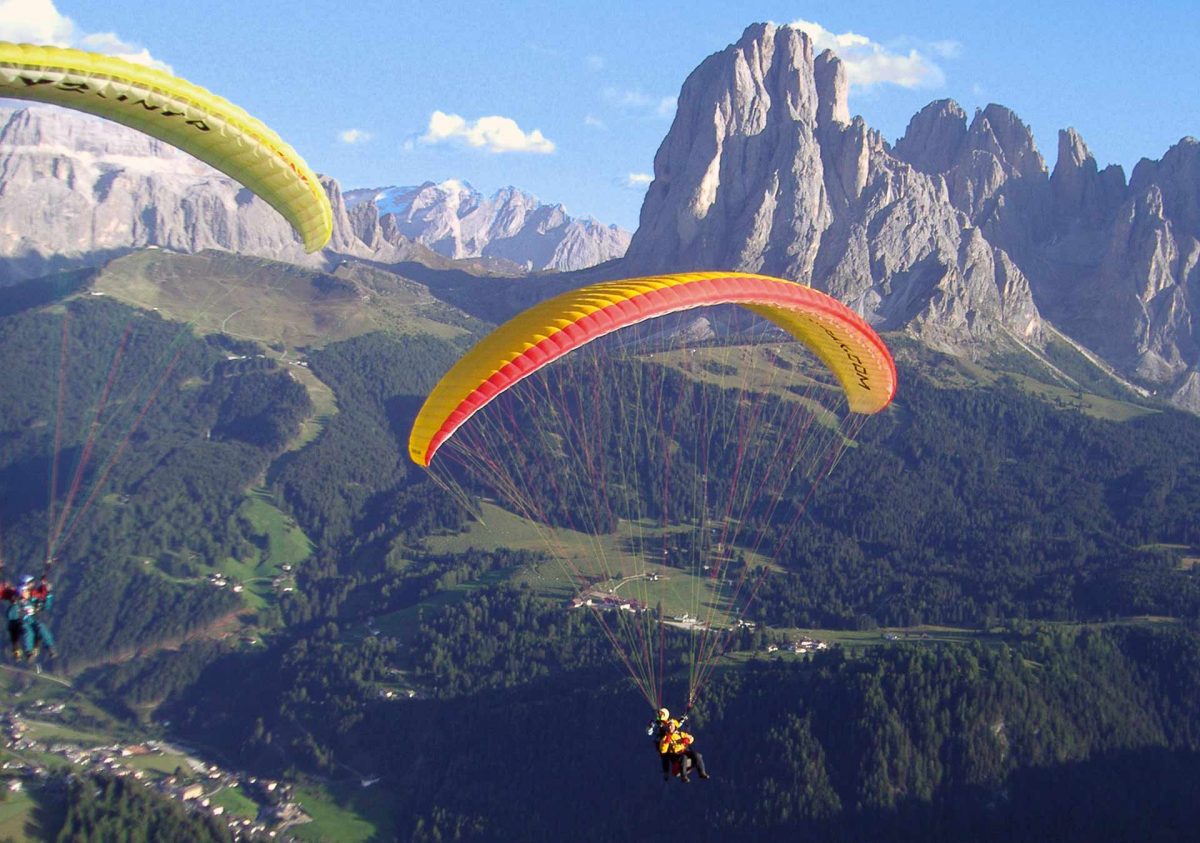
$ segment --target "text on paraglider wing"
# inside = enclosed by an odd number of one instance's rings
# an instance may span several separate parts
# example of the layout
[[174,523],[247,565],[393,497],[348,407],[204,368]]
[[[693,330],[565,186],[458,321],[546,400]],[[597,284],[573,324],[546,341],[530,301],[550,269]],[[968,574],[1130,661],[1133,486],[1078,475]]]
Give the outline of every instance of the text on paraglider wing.
[[[107,97],[102,90],[93,87],[85,82],[75,82],[50,78],[37,78],[21,75],[19,79],[27,88],[42,85],[51,85],[56,89],[67,93],[94,94],[99,97],[134,106],[141,105],[145,111],[158,113],[165,118],[186,116],[184,112],[171,110],[165,107],[153,104],[143,99],[135,99],[123,93],[113,97]],[[194,118],[182,122],[202,132],[211,131],[210,127],[202,119]]]
[[[102,89],[94,87],[85,82],[77,82],[49,77],[34,77],[22,75],[17,77],[25,87],[48,86],[67,93],[92,94],[100,98],[131,106],[141,106],[144,111],[155,113],[165,118],[186,117],[186,112],[174,111],[167,107],[150,102],[144,98],[136,98],[123,92],[115,96],[108,96]],[[307,184],[310,180],[298,165],[271,144],[272,150],[294,174]],[[204,119],[194,117],[182,121],[187,125],[201,132],[209,132],[213,129]]]
[[870,391],[869,372],[862,360],[842,338],[828,326],[822,325],[822,328],[844,353],[851,364],[858,379],[858,384],[865,390]]

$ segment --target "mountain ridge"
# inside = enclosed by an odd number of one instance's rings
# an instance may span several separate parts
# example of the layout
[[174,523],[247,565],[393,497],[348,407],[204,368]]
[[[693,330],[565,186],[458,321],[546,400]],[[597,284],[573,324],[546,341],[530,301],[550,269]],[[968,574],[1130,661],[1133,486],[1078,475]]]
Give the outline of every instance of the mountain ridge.
[[382,218],[391,215],[397,233],[451,259],[494,257],[524,266],[527,271],[567,271],[581,269],[623,256],[631,235],[614,225],[604,225],[591,218],[573,218],[561,204],[544,204],[535,196],[510,185],[499,189],[488,198],[466,182],[452,179],[438,183],[427,181],[415,186],[353,189],[343,194],[349,211],[363,204],[374,204]]
[[1076,130],[1060,132],[1058,162],[1050,172],[1029,129],[1013,111],[993,103],[970,118],[956,102],[938,99],[917,113],[894,146],[849,110],[845,69],[833,52],[816,53],[809,35],[787,26],[755,23],[738,41],[702,62],[683,84],[674,122],[658,151],[639,226],[621,267],[628,274],[720,266],[802,279],[850,304],[880,329],[904,329],[937,349],[968,355],[987,353],[1007,335],[1037,347],[1046,344],[1050,322],[1134,383],[1194,412],[1200,412],[1200,337],[1195,314],[1200,303],[1200,145],[1186,137],[1155,162],[1144,158],[1127,184],[1120,166],[1099,168]]
[[[424,243],[438,240],[422,234],[422,227],[375,208],[374,204],[346,200],[338,183],[329,176],[320,178],[333,210],[333,233],[322,252],[307,254],[289,225],[261,199],[225,175],[165,143],[98,118],[46,105],[0,106],[0,283],[24,280],[64,269],[98,265],[129,251],[154,246],[189,253],[216,248],[326,270],[347,257],[384,265],[416,260],[438,265],[448,257],[502,276],[545,270],[577,269],[621,255],[629,236],[618,228],[568,217],[561,205],[544,205],[529,194],[512,189],[496,207],[480,206],[493,212],[476,249],[454,248],[440,255]],[[452,212],[427,205],[432,218],[445,219]]]

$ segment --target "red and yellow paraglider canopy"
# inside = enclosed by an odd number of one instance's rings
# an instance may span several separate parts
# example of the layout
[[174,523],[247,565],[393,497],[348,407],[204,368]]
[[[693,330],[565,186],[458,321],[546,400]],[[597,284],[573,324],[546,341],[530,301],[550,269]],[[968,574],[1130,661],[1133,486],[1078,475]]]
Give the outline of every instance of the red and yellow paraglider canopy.
[[525,377],[580,346],[625,327],[674,312],[725,304],[740,305],[771,321],[812,350],[832,372],[845,391],[850,411],[862,414],[876,413],[888,406],[896,391],[896,367],[883,341],[859,315],[831,297],[804,285],[774,277],[734,272],[701,272],[647,277],[607,282],[576,289],[538,304],[509,321],[481,341],[444,376],[429,395],[414,423],[409,442],[410,458],[419,465],[428,466],[442,443],[489,401]]
[[[562,576],[536,570],[533,578],[553,591],[567,585],[573,606],[589,609],[647,703],[660,707],[669,684],[680,684],[686,667],[686,703],[692,704],[752,610],[756,593],[773,571],[786,571],[806,548],[806,508],[817,486],[853,444],[867,416],[885,409],[896,393],[896,369],[886,345],[862,318],[832,297],[795,282],[743,272],[703,272],[612,281],[576,289],[537,304],[487,335],[437,383],[416,417],[409,440],[410,457],[484,522],[486,508],[497,506],[518,517],[509,528],[538,538]],[[608,334],[666,315],[702,310],[687,327],[670,324],[597,343]],[[744,309],[782,329],[794,342],[783,342],[737,310]]]

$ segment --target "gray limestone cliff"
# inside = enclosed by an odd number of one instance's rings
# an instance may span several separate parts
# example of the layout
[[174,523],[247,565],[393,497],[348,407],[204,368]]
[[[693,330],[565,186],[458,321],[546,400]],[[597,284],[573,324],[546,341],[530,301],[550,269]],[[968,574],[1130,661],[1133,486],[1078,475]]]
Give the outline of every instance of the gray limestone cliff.
[[[287,222],[260,198],[226,176],[173,147],[119,125],[65,109],[15,104],[0,107],[0,283],[38,276],[62,268],[98,264],[115,255],[151,245],[188,253],[209,249],[228,250],[322,269],[346,257],[389,263],[406,260],[423,248],[411,225],[386,217],[370,202],[347,201],[336,181],[325,177],[321,181],[333,208],[333,233],[323,252],[309,256]],[[534,269],[577,269],[622,255],[629,235],[617,228],[568,217],[560,206],[547,206],[511,188],[511,201],[495,210],[494,231],[477,233],[478,250],[455,249],[450,257],[494,257]],[[431,216],[445,211],[430,205]]]
[[512,187],[504,188],[488,198],[461,181],[449,181],[438,184],[427,182],[419,186],[352,190],[345,195],[355,210],[364,205],[374,206],[380,215],[392,215],[396,232],[449,258],[497,258],[534,271],[567,271],[581,269],[623,256],[631,234],[615,226],[569,216],[563,206],[542,204],[536,197]]
[[704,61],[683,85],[675,121],[656,155],[654,174],[626,260],[632,272],[722,268],[756,271],[807,281],[852,305],[881,329],[909,328],[935,346],[953,350],[991,340],[999,332],[1036,340],[1042,323],[1023,271],[1002,251],[982,236],[976,221],[1011,172],[1021,177],[1042,165],[1034,149],[1022,146],[1019,125],[1000,109],[967,129],[961,110],[951,103],[940,104],[941,114],[919,114],[908,147],[919,152],[906,161],[859,118],[850,119],[844,67],[831,52],[815,55],[810,38],[797,29],[762,24],[749,27],[737,43]]
[[933,102],[915,115],[893,147],[850,111],[842,62],[828,51],[815,56],[810,38],[791,27],[760,24],[749,27],[738,42],[702,62],[683,84],[676,117],[655,158],[654,173],[623,268],[628,273],[736,268],[803,280],[844,300],[881,329],[902,329],[945,351],[973,353],[1013,341],[1035,349],[1058,330],[1097,354],[1122,375],[1192,411],[1200,411],[1200,330],[1193,315],[1200,305],[1200,146],[1189,137],[1170,149],[1160,161],[1142,160],[1127,185],[1121,167],[1099,168],[1076,131],[1061,132],[1054,171],[1049,172],[1029,129],[1012,111],[994,103],[971,116],[950,99]]

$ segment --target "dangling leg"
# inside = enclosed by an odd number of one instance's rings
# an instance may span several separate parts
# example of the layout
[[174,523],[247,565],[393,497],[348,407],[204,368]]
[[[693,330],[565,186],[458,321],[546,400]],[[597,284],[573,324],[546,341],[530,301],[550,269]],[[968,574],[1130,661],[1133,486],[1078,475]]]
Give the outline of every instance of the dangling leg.
[[24,656],[27,661],[32,659],[36,654],[35,643],[35,635],[32,622],[30,618],[26,618],[22,624],[22,642],[24,650]]
[[8,629],[10,637],[13,656],[15,661],[22,661],[23,655],[22,640],[24,636],[24,624],[22,620],[16,619],[10,619],[8,622]]
[[48,626],[36,616],[32,621],[35,631],[35,639],[37,644],[44,647],[48,656],[52,658],[56,656],[54,637]]

